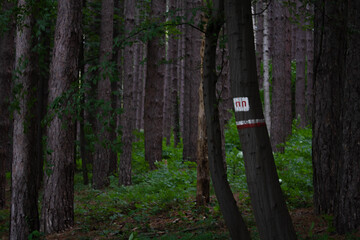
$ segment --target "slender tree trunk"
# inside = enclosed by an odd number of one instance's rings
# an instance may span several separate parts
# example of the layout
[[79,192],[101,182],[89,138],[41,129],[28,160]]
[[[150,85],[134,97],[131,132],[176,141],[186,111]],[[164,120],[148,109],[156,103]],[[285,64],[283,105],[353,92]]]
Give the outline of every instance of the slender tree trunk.
[[272,90],[271,121],[271,142],[274,151],[283,151],[284,147],[278,145],[282,143],[285,143],[288,137],[291,133],[292,120],[291,101],[291,27],[288,18],[288,11],[285,6],[282,5],[283,2],[273,1],[274,17],[274,31],[273,38],[274,44],[272,60],[273,65],[272,70],[273,75]]
[[[134,50],[136,50],[135,45],[131,45],[125,46],[124,53],[124,74],[123,93],[124,109],[122,125],[122,152],[120,157],[119,172],[119,185],[131,185],[131,171],[132,149],[132,144],[134,139],[133,132],[135,128],[135,118],[136,110],[134,107],[134,103],[136,100],[136,96],[134,86],[135,81],[134,80]],[[131,0],[126,0],[124,9],[125,11],[125,29],[126,35],[133,30],[135,25],[135,1]]]
[[111,108],[111,87],[110,76],[112,71],[110,64],[112,57],[113,35],[113,24],[114,0],[103,0],[101,10],[101,19],[100,42],[100,76],[97,87],[97,100],[102,103],[98,113],[101,117],[96,119],[96,129],[98,141],[95,144],[95,153],[93,165],[93,187],[96,189],[101,189],[109,184],[109,180],[108,175],[110,163],[112,142],[111,137],[111,131],[113,131],[113,127],[110,120],[112,111]]
[[[50,120],[47,131],[47,149],[52,151],[47,155],[46,166],[46,172],[44,180],[44,195],[42,203],[41,230],[46,233],[58,232],[70,227],[74,224],[74,208],[73,204],[74,198],[74,165],[73,161],[74,131],[74,125],[72,120],[72,116],[63,112],[64,108],[70,101],[57,105],[55,111],[61,111]],[[80,48],[81,37],[82,1],[74,0],[63,0],[58,2],[57,19],[55,30],[55,40],[50,70],[49,91],[49,103],[51,104],[59,97],[69,91],[71,86],[78,78],[78,60]]]
[[[32,49],[32,28],[34,23],[32,14],[30,14],[22,17],[24,17],[24,26],[18,26],[16,40],[16,59],[15,66],[18,75],[16,79],[15,86],[19,86],[21,90],[15,95],[15,100],[18,104],[18,108],[14,113],[13,151],[12,174],[11,218],[10,229],[10,239],[26,239],[31,232],[39,229],[39,216],[37,206],[38,194],[36,182],[38,171],[36,161],[36,152],[32,145],[36,140],[35,127],[36,129],[36,116],[32,115],[35,110],[35,104],[32,104],[35,100],[36,93],[34,89],[36,85],[35,70],[34,64],[31,60],[33,56]],[[19,8],[30,8],[27,4],[25,0],[21,0],[17,3]]]
[[[164,35],[162,34],[148,41],[147,52],[147,73],[145,89],[144,118],[145,146],[145,160],[149,163],[150,169],[156,169],[155,162],[162,160],[162,144],[163,102],[164,76],[164,68],[165,50]],[[151,5],[151,12],[150,16],[154,22],[157,19],[157,24],[164,22],[164,14],[166,7],[166,0],[152,0]]]
[[296,235],[280,187],[273,156],[269,137],[267,132],[260,99],[256,70],[256,63],[253,34],[251,19],[251,1],[234,1],[228,1],[225,5],[225,10],[228,32],[230,59],[230,65],[232,84],[232,92],[234,99],[235,116],[242,148],[243,148],[247,181],[255,217],[261,239],[280,239],[287,240],[296,239]]
[[203,71],[205,43],[204,37],[202,41],[201,54],[200,52],[201,58],[201,78],[199,90],[199,101],[198,124],[198,143],[197,150],[198,148],[197,161],[197,183],[196,202],[197,206],[204,206],[209,203],[210,197],[210,177],[209,172],[208,149],[207,142],[206,125],[205,110],[204,103],[203,84],[204,78]]
[[[306,76],[307,80],[306,91],[306,120],[307,124],[312,122],[313,114],[313,108],[314,94],[313,95],[314,82],[313,80],[314,76],[314,33],[313,29],[308,29],[306,32],[306,39],[307,43],[306,47],[307,69]],[[312,4],[306,8],[309,12],[309,14],[314,14],[313,8]]]
[[[8,159],[12,159],[11,138],[12,121],[9,117],[10,115],[9,108],[10,104],[11,90],[11,83],[14,61],[15,63],[15,42],[14,38],[15,34],[15,25],[13,21],[10,22],[8,30],[4,32],[0,31],[1,36],[0,41],[0,111],[0,209],[4,208],[6,205],[5,191],[6,187],[6,175],[7,165]],[[0,4],[0,6],[4,11],[12,8],[13,4],[6,1],[4,3]]]
[[204,80],[204,97],[206,120],[208,143],[208,150],[209,164],[213,186],[226,224],[229,230],[232,239],[250,239],[249,233],[239,211],[228,182],[224,166],[224,162],[222,150],[220,123],[218,104],[216,93],[216,82],[218,77],[216,73],[216,49],[219,32],[223,23],[223,1],[215,0],[213,4],[209,1],[205,2],[209,9],[209,19],[207,25],[205,36]]
[[255,33],[256,39],[256,46],[255,44],[256,50],[256,54],[257,74],[260,88],[264,87],[263,86],[263,77],[261,73],[261,64],[263,60],[263,55],[264,49],[263,51],[264,45],[264,23],[265,11],[263,14],[262,12],[265,8],[267,4],[267,2],[264,3],[262,0],[260,0],[256,2],[256,29]]
[[[200,57],[201,37],[201,32],[189,26],[186,27],[185,38],[186,49],[185,56],[185,64],[186,68],[185,71],[184,94],[184,114],[183,143],[183,160],[196,161],[197,153],[197,144],[198,122],[198,113],[199,101],[198,90],[200,82],[200,67],[201,61]],[[201,7],[201,1],[197,0],[188,0],[186,3],[187,10],[189,15],[192,16],[191,11],[194,9]],[[200,22],[200,10],[198,10],[193,20],[196,24]]]
[[[305,73],[306,50],[306,31],[302,28],[304,23],[302,20],[299,24],[296,29],[296,49],[295,53],[296,65],[296,81],[295,100],[295,104],[296,118],[299,118],[300,122],[299,123],[299,127],[304,127],[307,125],[306,118],[306,100],[305,93],[306,81],[305,77],[306,71]],[[298,12],[302,11],[301,1],[297,0],[297,10]]]
[[[270,52],[269,48],[270,44],[269,33],[269,10],[267,9],[264,13],[264,27],[263,32],[264,30],[263,37],[264,35],[263,44],[263,64],[264,74],[263,79],[264,101],[264,112],[266,124],[269,135],[270,135],[271,125],[271,111],[270,90],[270,77],[269,70]],[[264,9],[267,5],[267,3],[264,3]]]

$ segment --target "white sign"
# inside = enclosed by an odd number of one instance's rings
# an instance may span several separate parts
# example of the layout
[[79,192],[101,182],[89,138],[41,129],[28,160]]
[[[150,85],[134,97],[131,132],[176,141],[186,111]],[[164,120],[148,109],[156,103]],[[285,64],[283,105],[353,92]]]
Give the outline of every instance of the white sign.
[[238,98],[234,98],[233,100],[234,102],[234,106],[235,112],[247,111],[251,110],[250,109],[248,97],[242,97]]

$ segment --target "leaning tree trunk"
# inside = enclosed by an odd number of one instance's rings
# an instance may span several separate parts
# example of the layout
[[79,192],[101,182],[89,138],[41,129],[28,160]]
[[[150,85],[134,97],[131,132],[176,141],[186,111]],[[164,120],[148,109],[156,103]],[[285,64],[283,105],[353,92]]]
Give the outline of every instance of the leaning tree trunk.
[[111,118],[112,112],[111,97],[112,91],[110,78],[112,73],[112,70],[110,64],[112,57],[113,35],[113,24],[114,0],[103,0],[101,10],[101,19],[100,42],[100,76],[97,85],[97,99],[100,103],[100,109],[98,109],[98,113],[101,117],[97,117],[96,124],[97,141],[95,144],[95,154],[93,162],[93,189],[101,189],[110,184],[108,177],[112,147],[111,131],[114,131]]
[[243,151],[248,185],[255,217],[261,239],[266,239],[289,240],[296,239],[296,235],[281,190],[275,165],[270,142],[262,110],[262,106],[259,94],[256,67],[255,51],[251,18],[251,1],[242,1],[232,0],[225,3],[225,12],[227,21],[230,58],[230,69],[236,122]]
[[[70,227],[74,224],[74,164],[73,160],[74,134],[74,126],[72,116],[63,108],[71,107],[72,100],[70,96],[69,102],[63,101],[55,105],[53,110],[55,114],[48,124],[47,135],[47,148],[51,152],[47,155],[46,164],[46,172],[44,180],[44,193],[42,205],[42,213],[41,230],[46,233],[58,232]],[[72,84],[78,80],[78,60],[82,35],[81,29],[82,9],[82,1],[74,0],[63,0],[58,2],[57,19],[55,30],[55,39],[51,65],[50,69],[49,90],[49,104],[52,104],[60,98],[70,90]]]
[[[20,90],[15,96],[15,100],[18,104],[17,108],[14,112],[13,152],[12,173],[12,183],[10,235],[10,239],[27,239],[29,234],[34,231],[39,229],[39,217],[37,205],[38,199],[37,182],[38,166],[37,168],[35,147],[32,146],[36,141],[36,136],[35,132],[36,124],[36,116],[33,114],[36,108],[34,102],[36,98],[36,79],[34,75],[35,71],[34,62],[30,60],[33,58],[32,45],[32,28],[34,24],[33,16],[30,14],[24,17],[24,26],[18,26],[16,40],[16,58],[15,67],[17,71],[15,86],[20,86]],[[18,1],[18,7],[23,8],[32,8],[26,4],[25,0]]]
[[[12,21],[7,31],[3,32],[0,30],[1,37],[0,40],[0,108],[0,209],[4,208],[6,204],[5,198],[6,178],[7,162],[12,158],[11,153],[11,134],[12,125],[11,121],[9,117],[10,113],[9,111],[11,90],[11,83],[13,68],[15,57],[15,44],[14,40],[15,30],[15,25]],[[0,6],[4,11],[13,7],[13,4],[6,1]]]
[[203,69],[204,73],[204,100],[207,130],[208,144],[208,152],[209,164],[213,186],[226,224],[229,230],[232,239],[250,239],[250,235],[242,218],[231,190],[228,182],[223,158],[221,136],[220,121],[217,96],[216,95],[216,84],[218,77],[216,73],[216,50],[218,35],[223,23],[223,1],[214,1],[214,6],[208,0],[207,3],[210,12],[205,35],[205,48]]
[[[164,71],[165,47],[162,43],[164,40],[164,35],[162,31],[160,31],[159,35],[148,41],[147,50],[147,72],[145,88],[144,117],[145,148],[145,160],[149,163],[150,169],[156,169],[155,162],[162,160],[162,143],[163,103],[164,77]],[[159,25],[164,22],[164,14],[166,6],[166,0],[152,0],[151,5],[151,18]]]

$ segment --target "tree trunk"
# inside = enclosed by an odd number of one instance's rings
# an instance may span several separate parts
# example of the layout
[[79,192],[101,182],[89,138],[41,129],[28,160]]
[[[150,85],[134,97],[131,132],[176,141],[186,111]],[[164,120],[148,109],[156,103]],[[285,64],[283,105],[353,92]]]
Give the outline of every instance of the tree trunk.
[[[132,149],[132,144],[134,139],[133,132],[135,128],[135,119],[136,109],[134,108],[136,97],[134,86],[134,73],[134,56],[133,58],[135,47],[137,45],[126,45],[124,51],[124,71],[123,94],[123,104],[124,112],[122,118],[122,152],[120,157],[119,172],[119,185],[131,185],[131,171]],[[135,25],[135,1],[131,0],[126,0],[124,9],[125,21],[125,33],[127,34],[133,30]]]
[[[54,111],[59,111],[49,122],[47,133],[47,149],[51,152],[47,155],[46,172],[44,180],[44,195],[42,205],[42,214],[41,231],[47,233],[58,232],[70,227],[74,224],[74,208],[73,204],[74,198],[74,165],[73,161],[74,131],[74,126],[71,115],[64,112],[70,101],[56,105]],[[55,30],[55,39],[52,59],[52,63],[50,69],[49,92],[49,103],[53,104],[55,100],[70,90],[71,85],[78,79],[78,60],[82,33],[81,32],[81,23],[82,1],[72,0],[63,0],[58,2],[57,19]]]
[[216,82],[218,77],[216,73],[216,49],[219,32],[223,23],[223,2],[215,0],[213,6],[209,1],[205,2],[209,9],[209,18],[206,30],[205,37],[204,80],[204,98],[206,119],[208,143],[208,150],[209,164],[213,186],[226,224],[229,230],[232,239],[250,239],[249,233],[239,211],[228,182],[224,165],[222,149],[220,123],[217,97],[216,94]]
[[339,146],[342,146],[342,129],[341,114],[343,107],[341,103],[343,98],[341,91],[343,84],[343,66],[344,68],[343,55],[345,52],[345,31],[343,27],[345,24],[342,11],[343,7],[340,0],[332,1],[323,0],[315,3],[315,57],[314,80],[314,111],[312,152],[313,164],[314,207],[317,214],[330,214],[334,212],[337,194],[337,176],[338,164],[342,154]]
[[[33,16],[31,14],[24,16],[24,26],[18,26],[16,40],[16,59],[15,66],[18,75],[16,79],[15,86],[19,86],[20,90],[15,97],[15,101],[19,105],[14,112],[13,153],[12,172],[11,210],[10,239],[26,239],[31,232],[39,229],[39,216],[37,206],[38,194],[36,182],[38,171],[36,161],[36,152],[32,145],[36,140],[35,127],[36,129],[36,118],[33,114],[35,110],[35,104],[32,104],[35,100],[36,93],[34,89],[36,85],[35,70],[34,64],[31,60],[33,56],[32,49],[33,49],[32,40],[32,28],[34,24]],[[17,3],[19,8],[32,8],[27,5],[26,0],[21,0]]]
[[256,2],[256,9],[255,13],[257,14],[256,17],[256,29],[255,33],[256,39],[256,46],[255,44],[256,50],[256,54],[257,74],[260,88],[264,87],[263,86],[263,77],[261,73],[261,64],[264,56],[263,55],[264,49],[263,51],[264,43],[264,22],[265,12],[261,13],[265,8],[267,6],[267,2],[266,1],[264,5],[264,1],[260,0]]
[[282,5],[282,2],[275,1],[273,2],[274,16],[274,29],[273,40],[274,44],[272,60],[273,66],[272,71],[273,75],[272,90],[271,121],[271,140],[273,151],[284,151],[284,146],[277,146],[282,143],[285,143],[288,137],[291,133],[292,122],[291,99],[291,27],[288,18],[288,11],[285,6]]
[[[12,159],[11,140],[11,132],[12,126],[11,120],[9,117],[10,113],[9,110],[11,94],[11,84],[14,61],[15,61],[15,43],[14,39],[15,33],[15,25],[13,21],[9,25],[9,30],[0,31],[1,36],[0,41],[0,97],[1,95],[0,102],[0,209],[5,208],[6,202],[5,200],[6,178],[7,165],[8,159]],[[13,6],[13,4],[6,1],[0,5],[0,9],[1,8],[5,11],[11,9]]]
[[[314,72],[314,33],[313,29],[308,29],[306,32],[306,37],[307,43],[306,48],[307,68],[306,77],[307,79],[306,84],[307,82],[306,89],[306,120],[307,124],[311,123],[313,118],[314,111],[313,110],[313,106],[314,96],[313,92],[314,84],[313,80]],[[312,15],[314,14],[313,5],[311,5],[307,7],[307,11]]]
[[111,121],[112,110],[111,109],[111,97],[112,91],[110,79],[112,72],[111,66],[110,65],[112,57],[113,35],[113,24],[114,0],[103,0],[101,7],[101,19],[100,42],[100,76],[97,87],[97,100],[101,104],[98,113],[101,117],[96,119],[96,131],[98,140],[95,144],[95,153],[93,165],[93,189],[101,189],[109,185],[109,180],[108,176],[112,147],[111,131],[113,131],[113,127]]
[[[183,146],[183,160],[196,161],[197,153],[198,113],[199,101],[198,90],[200,82],[200,67],[201,61],[200,57],[201,37],[201,32],[187,25],[185,32],[185,45],[186,49],[185,56],[185,67],[186,65],[184,84],[184,110]],[[197,0],[186,0],[188,15],[192,16],[191,11],[194,9],[201,7],[201,1]],[[195,15],[193,20],[196,24],[200,22],[200,11],[198,10]]]
[[[302,28],[304,24],[304,21],[300,21],[298,26],[296,28],[296,49],[295,53],[296,65],[296,77],[295,104],[296,118],[300,119],[299,123],[299,127],[304,127],[307,125],[306,116],[306,106],[305,89],[306,83],[305,74],[306,46],[306,31]],[[302,11],[301,1],[297,0],[297,10],[298,12]]]
[[206,120],[205,115],[203,87],[204,75],[203,75],[205,39],[203,37],[201,51],[200,56],[201,54],[201,78],[199,90],[199,101],[198,124],[198,143],[197,150],[198,148],[197,161],[197,183],[196,202],[197,206],[204,206],[209,203],[210,197],[210,179],[209,170],[208,151],[206,129]]
[[348,1],[347,12],[347,46],[346,55],[341,55],[346,57],[345,72],[342,76],[345,76],[345,79],[342,102],[342,146],[342,158],[339,162],[338,181],[338,198],[337,207],[335,211],[335,225],[338,233],[343,233],[355,231],[360,229],[360,163],[359,159],[360,153],[360,99],[360,48],[359,44],[360,34],[359,30],[360,28],[360,15],[358,14],[360,10],[360,3],[357,1]]
[[[271,112],[270,91],[270,75],[269,71],[270,57],[270,52],[269,48],[270,44],[269,33],[269,9],[268,9],[264,11],[264,29],[263,37],[264,35],[263,44],[263,64],[264,74],[263,79],[264,101],[264,112],[266,124],[269,135],[271,135]],[[264,8],[268,5],[265,2],[263,8]]]
[[235,116],[242,148],[243,148],[247,181],[255,217],[261,239],[281,239],[285,240],[296,239],[296,235],[285,203],[279,183],[269,138],[266,128],[258,87],[256,71],[256,64],[254,44],[251,16],[251,1],[234,1],[228,1],[225,5],[225,12],[227,21],[230,58],[230,67],[232,83],[232,92],[234,99]]
[[[149,163],[150,169],[156,169],[155,162],[162,160],[162,144],[163,102],[164,80],[164,71],[165,47],[164,43],[165,39],[162,30],[160,34],[149,41],[148,40],[147,53],[147,72],[145,90],[144,117],[145,147],[145,160]],[[150,17],[159,25],[165,21],[163,15],[166,8],[166,0],[152,0],[151,5],[151,12]]]

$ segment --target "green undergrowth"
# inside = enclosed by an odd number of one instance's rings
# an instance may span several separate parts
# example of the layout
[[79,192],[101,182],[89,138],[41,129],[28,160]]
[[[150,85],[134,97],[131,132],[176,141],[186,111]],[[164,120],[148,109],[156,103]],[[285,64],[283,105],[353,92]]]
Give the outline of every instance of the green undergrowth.
[[[284,144],[285,148],[284,153],[274,153],[274,157],[282,190],[289,207],[292,208],[307,207],[311,205],[313,192],[312,177],[312,164],[311,151],[312,131],[310,127],[300,128],[297,125],[297,121],[294,121],[292,133],[288,141]],[[234,192],[238,192],[243,193],[244,197],[248,196],[246,181],[244,161],[234,117],[232,118],[228,124],[225,136],[226,136],[226,146],[228,179]]]

